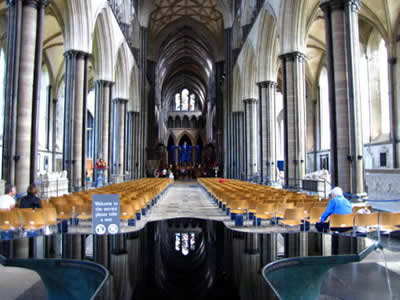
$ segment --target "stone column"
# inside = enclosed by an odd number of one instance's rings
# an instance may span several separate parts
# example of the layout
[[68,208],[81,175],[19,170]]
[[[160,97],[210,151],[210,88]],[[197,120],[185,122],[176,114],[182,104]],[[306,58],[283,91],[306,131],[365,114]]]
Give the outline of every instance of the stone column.
[[5,93],[5,122],[3,146],[3,177],[7,182],[15,184],[18,192],[25,191],[30,182],[31,159],[32,145],[32,129],[36,126],[32,123],[33,109],[33,104],[38,95],[34,93],[35,89],[39,83],[41,58],[39,52],[42,46],[42,28],[44,7],[49,2],[44,0],[34,0],[30,1],[22,0],[8,2],[7,54],[6,84]]
[[[230,167],[233,170],[227,170],[230,172],[228,173],[230,178],[238,178],[239,170],[239,162],[237,158],[238,151],[235,152],[233,152],[233,155],[228,155],[229,159],[232,160]],[[238,149],[238,132],[236,124],[237,124],[237,113],[232,113],[232,117],[231,118],[233,130],[231,130],[231,132],[233,143],[228,144],[230,147]]]
[[119,154],[118,165],[119,173],[118,173],[122,180],[125,171],[124,167],[125,163],[125,145],[126,141],[125,137],[125,133],[126,111],[126,107],[128,100],[126,99],[119,99]]
[[258,122],[257,109],[257,105],[258,99],[245,99],[246,115],[246,131],[247,129],[246,138],[246,142],[245,144],[247,148],[247,176],[250,177],[254,176],[258,170],[257,161],[258,163]]
[[[45,6],[48,2],[37,1],[37,17],[36,38],[35,61],[34,73],[33,90],[32,117],[32,123],[31,136],[32,140],[31,144],[30,173],[30,182],[36,182],[37,168],[38,134],[39,124],[40,94],[41,84],[42,56],[43,50],[43,26],[45,10]],[[51,95],[51,88],[48,94]],[[46,133],[40,133],[43,134],[48,134]]]
[[260,91],[260,103],[259,107],[260,111],[260,136],[261,140],[259,144],[260,154],[260,174],[265,182],[269,183],[276,182],[276,107],[275,99],[276,91],[276,83],[271,81],[266,81],[258,83]]
[[[109,150],[109,120],[110,110],[109,112],[110,104],[110,91],[112,82],[103,80],[97,80],[95,83],[96,103],[95,106],[95,135],[94,133],[95,141],[95,149],[94,162],[101,158],[105,160],[107,164],[109,164],[108,158]],[[108,173],[106,170],[104,173],[104,182],[108,182]]]
[[284,141],[285,163],[285,185],[300,187],[301,181],[305,174],[306,141],[305,118],[305,105],[306,101],[305,82],[305,57],[302,53],[296,52],[285,54],[280,56],[282,61],[283,73],[283,90],[284,112]]
[[135,120],[134,124],[134,128],[133,132],[134,136],[134,165],[133,165],[135,172],[135,179],[137,179],[140,177],[139,170],[139,159],[140,155],[139,150],[139,141],[140,143],[139,136],[139,132],[140,134],[139,128],[140,116],[139,112],[135,112],[134,115],[134,120]]
[[139,171],[140,177],[145,177],[146,173],[146,162],[147,158],[146,147],[148,142],[147,138],[148,132],[147,134],[148,125],[147,127],[148,115],[148,106],[146,86],[147,78],[147,65],[148,43],[148,28],[140,26],[140,58],[139,65],[140,81],[139,79],[140,87],[140,96],[141,102],[140,113],[141,117],[140,118],[141,122],[140,126],[141,130],[139,135],[140,139],[139,147],[140,151],[139,167]]
[[85,158],[86,120],[87,76],[87,65],[89,54],[74,50],[70,50],[65,53],[66,66],[65,93],[65,108],[64,131],[64,169],[67,170],[70,187],[70,190],[79,190],[84,186],[85,174]]
[[57,151],[56,147],[57,143],[57,111],[58,99],[56,98],[53,99],[53,104],[52,109],[53,107],[52,118],[52,148],[51,146],[52,152],[52,172],[56,172],[56,155]]
[[224,177],[234,178],[234,170],[237,163],[233,161],[233,130],[232,121],[233,117],[232,110],[232,102],[233,80],[232,72],[233,68],[232,51],[232,28],[227,28],[224,32],[225,56],[225,72],[224,87],[225,89],[223,101],[224,101],[224,112],[223,110],[224,118],[224,128],[223,132],[224,136]]
[[125,166],[126,170],[130,173],[129,179],[131,180],[133,179],[132,168],[132,161],[133,141],[133,130],[132,132],[133,124],[132,126],[133,118],[133,111],[127,111],[126,113],[125,134],[126,135],[125,139],[126,141],[124,150],[125,158]]
[[393,168],[400,168],[400,102],[398,98],[398,89],[396,85],[398,85],[399,64],[397,64],[397,57],[392,57],[388,59],[389,67],[389,89],[391,121],[391,135],[393,156]]
[[238,179],[244,179],[243,176],[247,175],[246,171],[247,161],[247,148],[248,147],[242,146],[246,144],[245,119],[245,112],[241,111],[237,113],[237,118],[236,125],[235,129],[237,133],[237,142],[238,140],[237,148],[234,149],[234,152],[237,152],[238,164],[238,169],[239,173],[238,175]]
[[363,151],[361,109],[359,62],[359,46],[358,13],[361,5],[359,0],[326,0],[321,2],[321,8],[325,15],[327,46],[327,57],[331,121],[332,183],[342,187],[344,191],[359,195],[364,195],[363,162]]

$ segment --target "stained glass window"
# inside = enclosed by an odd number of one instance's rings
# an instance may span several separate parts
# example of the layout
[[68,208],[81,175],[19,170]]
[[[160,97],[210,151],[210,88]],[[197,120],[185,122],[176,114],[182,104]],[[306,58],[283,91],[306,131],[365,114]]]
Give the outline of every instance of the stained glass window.
[[194,111],[195,109],[195,96],[196,95],[192,94],[190,96],[190,102],[189,109],[190,111]]
[[181,110],[184,111],[188,111],[189,109],[189,91],[187,89],[183,89],[182,94],[182,106]]
[[179,93],[175,95],[175,109],[176,111],[180,111],[181,109],[181,100],[180,96],[181,97]]
[[180,252],[181,252],[182,255],[186,256],[191,252],[189,251],[194,251],[196,248],[196,237],[195,233],[175,233],[175,251]]

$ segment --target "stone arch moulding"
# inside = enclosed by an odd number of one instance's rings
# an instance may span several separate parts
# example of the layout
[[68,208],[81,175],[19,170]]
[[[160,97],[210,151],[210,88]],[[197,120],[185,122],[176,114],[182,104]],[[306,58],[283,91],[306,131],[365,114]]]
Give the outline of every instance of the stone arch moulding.
[[197,135],[194,135],[190,132],[186,130],[185,130],[181,132],[180,132],[177,137],[177,143],[176,145],[178,146],[183,136],[186,135],[190,138],[192,145],[195,145],[197,140]]

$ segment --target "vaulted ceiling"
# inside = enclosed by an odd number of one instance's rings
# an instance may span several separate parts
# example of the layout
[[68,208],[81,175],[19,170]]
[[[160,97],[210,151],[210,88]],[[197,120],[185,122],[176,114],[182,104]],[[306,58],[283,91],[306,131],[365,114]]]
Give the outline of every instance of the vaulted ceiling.
[[217,0],[154,0],[154,9],[151,15],[150,22],[150,30],[154,36],[155,36],[171,23],[183,18],[190,18],[204,25],[212,32],[216,34],[220,33],[223,29],[223,17],[218,8]]

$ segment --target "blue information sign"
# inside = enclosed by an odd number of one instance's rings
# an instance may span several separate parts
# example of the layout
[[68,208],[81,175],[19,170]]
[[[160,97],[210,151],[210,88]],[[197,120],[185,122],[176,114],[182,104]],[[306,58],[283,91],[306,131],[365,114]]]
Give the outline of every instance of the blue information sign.
[[92,230],[93,234],[98,235],[116,234],[120,232],[120,195],[116,194],[100,194],[92,196]]

